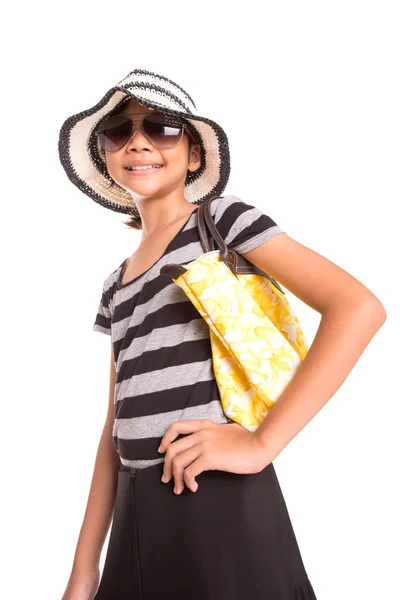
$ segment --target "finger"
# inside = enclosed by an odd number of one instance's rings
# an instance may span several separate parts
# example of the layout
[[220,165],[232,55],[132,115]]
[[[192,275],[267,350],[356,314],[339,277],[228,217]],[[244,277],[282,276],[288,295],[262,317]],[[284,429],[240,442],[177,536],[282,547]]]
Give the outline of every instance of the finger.
[[200,455],[200,450],[198,445],[197,445],[178,455],[173,462],[173,475],[175,484],[174,485],[174,492],[178,495],[184,490],[185,484],[194,492],[196,488],[196,483],[194,479],[186,476],[186,470]]
[[194,433],[193,434],[172,443],[169,447],[165,455],[163,473],[162,481],[165,483],[168,483],[173,475],[173,463],[177,457],[194,446],[198,441]]
[[187,486],[194,492],[198,490],[198,485],[195,478],[200,474],[205,471],[209,470],[208,462],[206,456],[200,452],[197,459],[192,462],[184,471],[184,481]]
[[211,427],[215,423],[208,419],[201,419],[199,420],[188,420],[176,421],[172,423],[164,435],[159,446],[158,450],[160,453],[164,452],[171,442],[175,440],[178,435],[183,434],[188,434],[196,432],[202,429]]

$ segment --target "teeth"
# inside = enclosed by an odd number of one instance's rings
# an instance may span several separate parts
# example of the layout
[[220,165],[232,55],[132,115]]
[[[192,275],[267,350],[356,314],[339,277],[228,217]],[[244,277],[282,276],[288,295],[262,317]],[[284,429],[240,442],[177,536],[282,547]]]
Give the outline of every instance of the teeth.
[[161,168],[162,165],[149,165],[145,166],[135,166],[127,167],[128,170],[141,170],[155,168]]

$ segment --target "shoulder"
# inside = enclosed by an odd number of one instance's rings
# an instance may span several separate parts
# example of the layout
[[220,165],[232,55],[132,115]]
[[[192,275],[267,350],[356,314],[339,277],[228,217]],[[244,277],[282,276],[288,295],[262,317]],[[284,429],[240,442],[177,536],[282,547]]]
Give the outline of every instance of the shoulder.
[[112,287],[117,282],[120,271],[123,263],[120,265],[109,274],[104,281],[103,285],[103,289],[106,291]]
[[215,198],[211,201],[210,206],[210,211],[213,217],[215,216],[216,220],[219,220],[226,211],[232,207],[240,208],[239,204],[245,205],[243,200],[237,196],[230,194],[224,196]]
[[122,267],[124,263],[122,263],[117,267],[104,279],[102,288],[103,302],[104,304],[109,305],[114,295],[117,288],[117,284]]
[[235,226],[237,229],[244,228],[251,226],[257,229],[258,227],[265,228],[276,225],[276,223],[269,214],[265,213],[262,208],[250,203],[235,195],[230,194],[219,198],[214,198],[210,204],[210,211],[216,223],[220,222],[223,228]]
[[245,201],[236,195],[229,194],[222,197],[213,199],[210,204],[210,211],[216,226],[227,244],[232,248],[241,253],[248,251],[277,234],[283,231],[273,218],[255,205]]

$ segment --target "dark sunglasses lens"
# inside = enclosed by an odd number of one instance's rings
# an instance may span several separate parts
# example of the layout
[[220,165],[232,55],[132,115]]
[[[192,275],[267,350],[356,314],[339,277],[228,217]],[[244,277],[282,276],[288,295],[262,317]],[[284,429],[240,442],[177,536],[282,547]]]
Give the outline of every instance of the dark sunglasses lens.
[[119,150],[125,144],[132,134],[132,121],[126,117],[119,115],[120,116],[111,117],[107,119],[98,127],[97,132],[100,145],[105,150],[111,152]]
[[151,114],[146,116],[143,122],[143,128],[145,132],[154,143],[160,146],[166,147],[176,145],[182,137],[182,129],[183,131],[182,121],[176,115]]

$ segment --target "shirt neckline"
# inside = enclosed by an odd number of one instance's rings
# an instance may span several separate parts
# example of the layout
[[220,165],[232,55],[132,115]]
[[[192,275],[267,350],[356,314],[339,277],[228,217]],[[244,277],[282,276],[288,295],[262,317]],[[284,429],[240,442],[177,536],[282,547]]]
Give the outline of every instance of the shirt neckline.
[[196,207],[191,213],[185,223],[181,227],[175,235],[170,241],[160,257],[147,269],[145,271],[129,281],[122,283],[123,274],[124,268],[129,257],[124,260],[120,265],[116,285],[118,289],[123,289],[128,286],[137,281],[152,269],[167,253],[173,243],[177,238],[183,231],[189,222],[193,214],[197,211],[199,207]]

